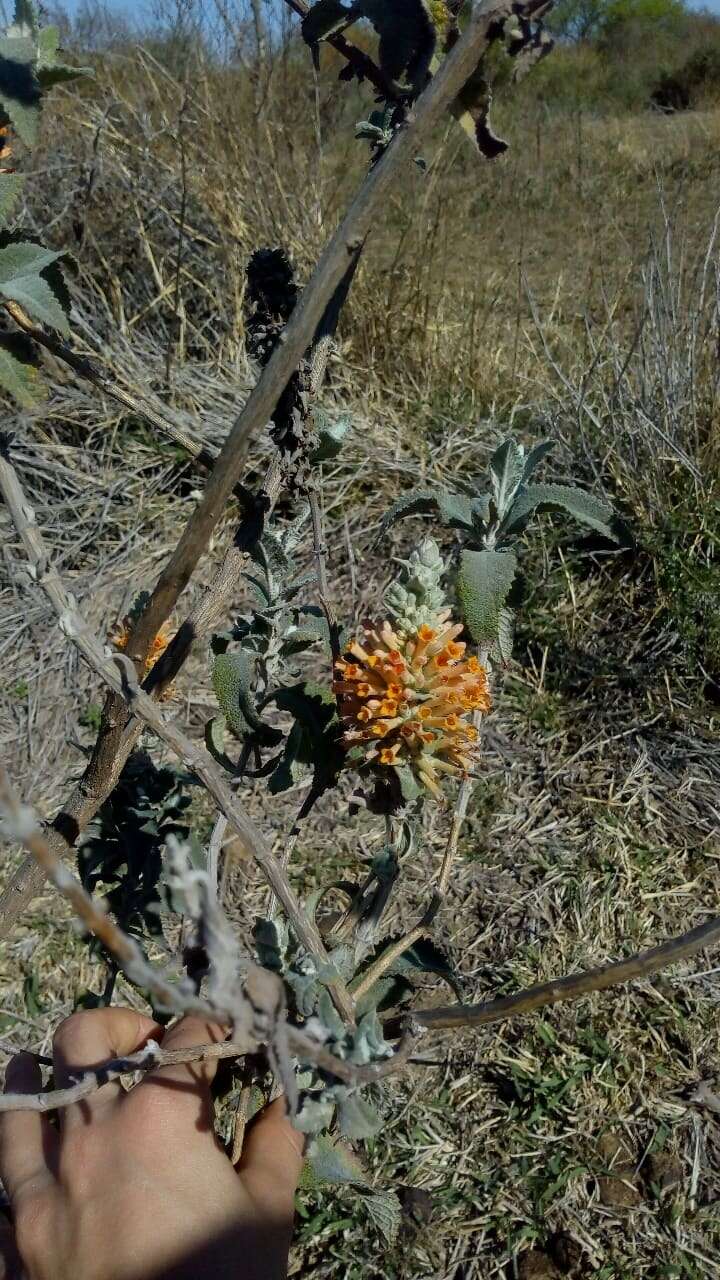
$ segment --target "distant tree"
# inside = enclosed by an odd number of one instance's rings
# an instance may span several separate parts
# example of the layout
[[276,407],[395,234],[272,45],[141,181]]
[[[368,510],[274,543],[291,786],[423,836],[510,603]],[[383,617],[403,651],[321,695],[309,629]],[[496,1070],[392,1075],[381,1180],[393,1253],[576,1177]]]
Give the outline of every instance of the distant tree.
[[683,0],[559,0],[548,23],[557,35],[573,41],[596,40],[614,41],[624,29],[642,27],[671,29],[679,29],[689,13]]

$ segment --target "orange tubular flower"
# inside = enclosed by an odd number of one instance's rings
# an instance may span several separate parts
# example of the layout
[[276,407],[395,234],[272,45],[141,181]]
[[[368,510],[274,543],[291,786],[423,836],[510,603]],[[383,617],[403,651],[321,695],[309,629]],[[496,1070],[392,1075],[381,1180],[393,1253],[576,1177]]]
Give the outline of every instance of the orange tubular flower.
[[[164,624],[154,638],[144,664],[143,678],[144,680],[168,647],[171,637],[170,629]],[[127,647],[130,634],[130,628],[126,618],[121,624],[118,633],[112,637],[111,643],[119,650],[124,651]],[[165,701],[170,699],[174,696],[175,688],[173,681],[160,695],[160,700]]]
[[450,622],[447,611],[438,614],[435,628],[424,623],[413,630],[397,633],[389,622],[365,630],[360,640],[352,641],[344,658],[336,663],[334,689],[339,699],[347,746],[366,744],[365,761],[379,767],[410,765],[416,779],[436,797],[441,798],[438,775],[448,774],[467,775],[477,757],[477,731],[469,721],[472,710],[487,712],[491,707],[487,673],[476,657],[465,658],[465,644],[457,640],[463,625]]

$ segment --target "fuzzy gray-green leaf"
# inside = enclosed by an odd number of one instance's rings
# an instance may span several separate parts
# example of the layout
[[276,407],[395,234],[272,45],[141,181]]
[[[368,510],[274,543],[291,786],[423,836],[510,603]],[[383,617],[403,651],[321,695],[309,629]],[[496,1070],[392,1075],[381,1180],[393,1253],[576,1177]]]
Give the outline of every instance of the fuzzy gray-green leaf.
[[512,438],[507,438],[494,453],[490,461],[490,474],[496,509],[501,518],[505,515],[522,480],[525,463],[524,452]]
[[315,465],[333,460],[340,454],[352,420],[350,414],[344,414],[332,417],[323,411],[316,409],[313,417],[318,434],[318,444],[316,448],[310,455],[309,460],[311,464]]
[[467,551],[462,551],[457,581],[457,589],[464,619],[475,641],[482,646],[492,646],[498,638],[501,612],[505,605],[514,580],[517,564],[516,556],[510,551]]
[[526,456],[522,477],[523,483],[527,482],[530,478],[543,458],[555,447],[555,442],[551,440],[545,440],[539,442],[530,449]]
[[437,506],[443,523],[449,526],[471,531],[473,527],[473,519],[476,509],[476,500],[466,495],[440,490],[437,496]]
[[608,503],[579,488],[557,484],[538,484],[527,486],[512,505],[500,529],[500,536],[515,535],[523,531],[532,515],[538,512],[564,512],[608,539],[620,545],[629,545],[633,542],[630,531]]
[[352,1140],[359,1140],[371,1137],[381,1128],[382,1121],[376,1110],[364,1099],[358,1095],[349,1094],[338,1100],[338,1123],[342,1134]]
[[0,335],[0,387],[9,392],[22,407],[29,408],[47,396],[47,390],[40,378],[38,370],[35,365],[18,354],[19,347],[10,335]]
[[33,38],[22,36],[0,37],[0,102],[20,138],[30,148],[37,140],[40,111],[41,90],[34,69],[36,54],[36,44]]
[[359,1159],[346,1144],[325,1134],[320,1134],[310,1142],[300,1180],[300,1186],[304,1189],[312,1189],[318,1185],[353,1185],[370,1188],[371,1184],[367,1172]]
[[334,1104],[330,1101],[305,1096],[297,1113],[293,1119],[293,1126],[301,1132],[309,1134],[317,1134],[331,1123],[334,1112]]
[[20,196],[26,175],[17,173],[0,174],[0,226],[4,226],[11,214]]
[[373,545],[377,545],[389,528],[399,520],[410,516],[430,514],[438,510],[438,499],[436,495],[428,491],[411,491],[400,498],[390,507],[383,518],[380,528]]
[[70,333],[65,308],[48,281],[41,273],[60,258],[61,254],[29,241],[13,241],[0,248],[0,296],[17,302],[33,317],[65,334]]
[[281,734],[263,722],[256,709],[252,689],[255,673],[255,657],[243,650],[239,650],[232,653],[219,654],[215,659],[212,672],[212,684],[222,712],[229,726],[237,736],[243,738],[252,730],[269,743],[280,741]]
[[382,1234],[388,1243],[392,1243],[397,1237],[401,1223],[402,1213],[400,1202],[396,1194],[389,1190],[377,1190],[370,1194],[364,1196],[365,1206],[374,1224]]

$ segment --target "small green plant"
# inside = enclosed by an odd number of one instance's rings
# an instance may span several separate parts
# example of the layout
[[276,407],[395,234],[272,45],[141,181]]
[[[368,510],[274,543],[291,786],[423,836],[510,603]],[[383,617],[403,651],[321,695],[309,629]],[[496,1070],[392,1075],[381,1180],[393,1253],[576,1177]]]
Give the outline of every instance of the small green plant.
[[[398,1201],[374,1188],[349,1145],[377,1136],[393,1103],[383,1080],[410,1065],[423,1029],[482,1025],[612,983],[613,965],[481,1006],[468,1005],[434,924],[448,891],[475,782],[483,783],[483,726],[502,694],[501,673],[511,665],[523,550],[540,517],[568,517],[593,534],[596,547],[610,553],[631,544],[628,529],[607,500],[572,483],[537,479],[553,443],[542,439],[528,448],[510,436],[489,450],[486,476],[400,494],[374,532],[387,560],[386,583],[360,626],[330,582],[323,507],[324,469],[354,436],[351,414],[321,392],[341,308],[374,219],[379,220],[392,177],[415,171],[417,121],[430,126],[450,109],[485,158],[505,149],[489,128],[489,58],[496,55],[524,68],[550,48],[538,20],[548,4],[509,4],[495,14],[458,3],[317,0],[303,20],[303,36],[317,58],[319,43],[333,42],[347,62],[342,79],[371,80],[381,106],[358,130],[373,150],[367,184],[329,245],[301,299],[289,254],[275,245],[250,258],[246,294],[246,343],[260,376],[253,394],[229,433],[210,479],[154,591],[141,593],[110,644],[93,634],[53,565],[15,472],[10,439],[0,440],[0,484],[37,581],[47,591],[63,631],[109,688],[87,772],[55,821],[40,834],[26,811],[8,802],[15,831],[78,910],[110,964],[110,986],[118,966],[161,1013],[198,1012],[231,1028],[234,1081],[245,1098],[242,1125],[263,1094],[280,1087],[296,1127],[309,1136],[307,1181],[345,1183],[358,1189],[375,1223],[390,1236],[399,1222]],[[54,253],[9,234],[0,252],[0,294],[45,330],[66,332],[68,311]],[[76,73],[56,62],[57,37],[39,31],[31,6],[18,2],[15,24],[5,37],[24,88],[3,98],[9,123],[26,142],[34,140],[41,89]],[[330,795],[336,823],[362,813],[373,842],[337,874],[297,891],[287,868],[320,799]],[[240,937],[223,909],[219,854],[228,824],[266,877],[272,895]],[[184,661],[199,641],[209,653],[209,680],[218,707],[204,726],[204,747],[186,734],[173,702]],[[172,634],[167,620],[204,552],[232,493],[241,510],[219,570],[199,605]],[[249,784],[272,804],[302,788],[303,797],[279,858],[244,804]],[[519,1069],[513,1079],[514,1099],[532,1115],[561,1108],[565,1078]],[[421,918],[402,934],[388,930],[388,908],[405,889],[409,864],[424,867],[429,891]],[[720,934],[716,921],[658,950],[617,965],[619,981],[650,972]],[[271,448],[266,475],[254,491],[239,481],[250,433],[268,424]],[[201,783],[219,812],[207,844],[194,837],[187,790]],[[430,975],[447,984],[457,1001],[448,1007],[416,1008],[416,980]],[[410,553],[393,559],[390,531],[409,518],[429,521]],[[348,42],[345,32],[366,19],[378,37],[375,57]],[[150,753],[154,735],[175,752],[184,768],[158,767]],[[429,819],[447,829],[442,862],[433,867]],[[81,884],[73,880],[62,859],[77,840]],[[158,1048],[118,1068],[119,1072],[162,1062]],[[147,957],[155,947],[170,953],[175,967],[158,968]],[[83,714],[86,728],[97,725],[96,703]],[[552,1172],[561,1185],[569,1173],[560,1160]],[[251,603],[235,611],[241,582]],[[576,1079],[595,1068],[589,1051]]]

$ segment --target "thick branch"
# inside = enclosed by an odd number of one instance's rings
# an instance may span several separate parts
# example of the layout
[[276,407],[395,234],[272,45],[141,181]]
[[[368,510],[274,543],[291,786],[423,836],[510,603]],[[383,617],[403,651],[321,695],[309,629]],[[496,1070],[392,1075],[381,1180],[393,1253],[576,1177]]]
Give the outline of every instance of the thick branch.
[[184,589],[208,543],[244,463],[250,438],[270,420],[280,397],[314,337],[327,306],[374,225],[382,221],[381,214],[392,186],[412,163],[421,139],[438,123],[476,67],[494,23],[513,9],[511,0],[487,0],[476,8],[464,33],[417,102],[411,122],[397,132],[389,147],[371,170],[343,220],[323,252],[314,273],[290,319],[275,350],[225,442],[201,500],[189,520],[177,546],[156,585],[152,599],[128,644],[128,656],[134,661],[142,657]]
[[[416,1026],[432,1030],[481,1026],[497,1022],[563,1001],[574,1001],[585,995],[617,986],[638,978],[647,978],[706,949],[720,944],[720,917],[714,917],[706,923],[660,945],[625,960],[547,982],[506,997],[474,1005],[455,1005],[413,1011],[408,1015]],[[386,1036],[393,1033],[395,1020],[391,1019],[385,1026]]]

